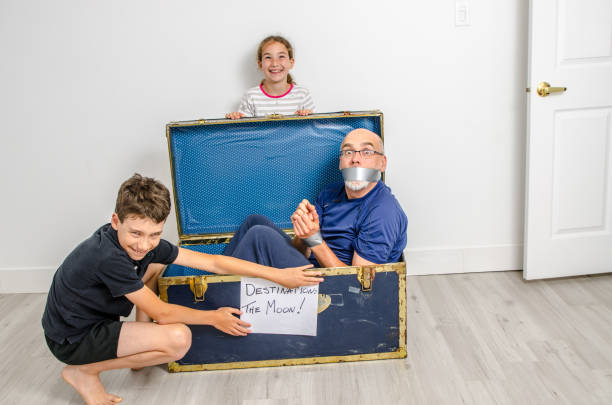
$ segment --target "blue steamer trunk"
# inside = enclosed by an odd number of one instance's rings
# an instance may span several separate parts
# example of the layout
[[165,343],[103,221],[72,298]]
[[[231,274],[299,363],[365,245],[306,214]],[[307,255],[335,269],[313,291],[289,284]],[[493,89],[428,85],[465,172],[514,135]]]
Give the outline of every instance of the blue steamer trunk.
[[[324,186],[342,179],[338,166],[338,151],[343,137],[352,129],[367,128],[383,137],[382,113],[375,111],[315,115],[306,117],[272,117],[233,121],[227,120],[205,120],[171,123],[166,125],[178,227],[181,247],[219,255],[244,218],[253,213],[263,214],[290,233],[290,216],[303,197],[313,201]],[[405,262],[371,266],[321,269],[326,279],[319,287],[319,310],[316,336],[252,334],[246,337],[236,337],[225,334],[210,326],[190,325],[193,337],[192,346],[184,358],[168,365],[170,372],[320,363],[406,357]],[[164,301],[199,309],[216,309],[222,306],[240,307],[240,277],[214,274],[171,264],[159,280],[160,296]]]

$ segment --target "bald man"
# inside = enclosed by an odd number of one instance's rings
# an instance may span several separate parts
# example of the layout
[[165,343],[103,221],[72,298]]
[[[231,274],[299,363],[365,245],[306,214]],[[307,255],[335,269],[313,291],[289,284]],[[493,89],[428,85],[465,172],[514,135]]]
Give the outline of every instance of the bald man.
[[243,223],[225,250],[223,254],[275,267],[293,267],[310,263],[318,267],[337,267],[398,262],[406,243],[407,218],[400,205],[387,186],[380,179],[381,173],[385,171],[387,163],[381,138],[376,134],[366,129],[355,129],[346,135],[341,145],[339,156],[339,168],[342,172],[344,181],[329,185],[319,195],[314,204],[305,199],[300,203],[291,217],[295,237],[292,239],[265,217],[251,214]]

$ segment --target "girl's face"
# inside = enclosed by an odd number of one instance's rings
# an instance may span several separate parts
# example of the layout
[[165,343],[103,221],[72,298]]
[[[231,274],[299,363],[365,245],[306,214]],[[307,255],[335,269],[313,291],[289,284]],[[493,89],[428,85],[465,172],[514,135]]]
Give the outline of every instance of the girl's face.
[[264,74],[266,80],[272,83],[287,82],[287,76],[294,65],[294,59],[289,57],[289,53],[285,45],[274,41],[270,41],[263,46],[262,53],[262,60],[258,62],[259,68]]

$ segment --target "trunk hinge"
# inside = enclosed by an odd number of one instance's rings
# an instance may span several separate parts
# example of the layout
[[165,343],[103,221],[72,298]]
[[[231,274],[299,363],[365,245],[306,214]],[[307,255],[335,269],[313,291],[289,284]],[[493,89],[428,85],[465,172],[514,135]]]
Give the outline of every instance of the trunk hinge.
[[372,286],[376,271],[375,267],[361,267],[358,271],[358,279],[361,285],[361,291],[372,291]]
[[207,283],[203,276],[194,276],[189,279],[189,284],[190,288],[194,295],[195,302],[203,302],[205,293],[207,289]]

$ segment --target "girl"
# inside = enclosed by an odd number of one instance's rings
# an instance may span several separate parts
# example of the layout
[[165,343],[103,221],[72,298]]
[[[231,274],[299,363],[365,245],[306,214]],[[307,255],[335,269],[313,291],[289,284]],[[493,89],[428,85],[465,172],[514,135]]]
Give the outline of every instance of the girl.
[[270,36],[262,40],[258,48],[257,55],[258,68],[264,73],[264,78],[259,86],[249,89],[242,98],[239,111],[226,114],[226,118],[235,119],[243,117],[265,116],[271,114],[296,115],[310,115],[315,108],[309,92],[306,88],[296,85],[289,72],[294,66],[293,49],[290,43],[284,38],[280,36]]

